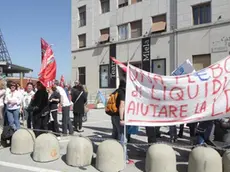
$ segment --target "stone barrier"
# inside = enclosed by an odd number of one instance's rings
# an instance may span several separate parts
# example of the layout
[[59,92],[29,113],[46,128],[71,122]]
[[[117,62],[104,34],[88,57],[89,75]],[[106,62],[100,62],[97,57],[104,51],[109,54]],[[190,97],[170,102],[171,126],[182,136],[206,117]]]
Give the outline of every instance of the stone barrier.
[[68,144],[67,148],[66,159],[66,163],[71,166],[83,167],[86,166],[91,165],[93,154],[93,146],[91,140],[87,139],[89,138],[81,137],[73,137]]
[[229,172],[230,170],[230,150],[227,150],[224,154],[222,158],[223,164],[223,171],[225,172]]
[[217,151],[211,148],[207,147],[197,147],[192,150],[189,156],[188,172],[222,172],[222,161],[221,157]]
[[120,171],[124,169],[125,160],[124,159],[124,152],[123,148],[121,144],[115,140],[105,140],[107,141],[103,141],[98,147],[96,159],[96,167],[99,171],[108,172],[116,172]]
[[172,147],[165,144],[155,144],[151,146],[150,146],[148,150],[146,155],[145,168],[146,172],[177,172],[176,167],[176,156],[175,152]]
[[55,135],[48,133],[47,134],[43,134],[39,135],[35,141],[34,149],[33,154],[33,160],[37,162],[48,162],[53,161],[59,159],[60,155],[60,146],[58,140]]
[[36,138],[34,132],[32,130],[26,129],[19,129],[13,134],[11,142],[11,153],[14,154],[20,155],[27,154],[33,152],[34,145],[35,139]]

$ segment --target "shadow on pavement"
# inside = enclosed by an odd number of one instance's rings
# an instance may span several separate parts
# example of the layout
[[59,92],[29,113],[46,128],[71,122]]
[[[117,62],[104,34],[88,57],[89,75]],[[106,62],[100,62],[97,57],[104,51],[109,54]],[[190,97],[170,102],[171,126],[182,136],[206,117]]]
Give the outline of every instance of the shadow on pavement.
[[135,166],[136,168],[142,171],[145,171],[145,160],[141,160],[137,162],[136,161]]
[[178,172],[186,172],[188,169],[188,165],[186,164],[177,164],[177,168]]
[[99,131],[106,133],[112,133],[112,129],[110,128],[94,127],[88,126],[84,126],[82,127],[86,128]]

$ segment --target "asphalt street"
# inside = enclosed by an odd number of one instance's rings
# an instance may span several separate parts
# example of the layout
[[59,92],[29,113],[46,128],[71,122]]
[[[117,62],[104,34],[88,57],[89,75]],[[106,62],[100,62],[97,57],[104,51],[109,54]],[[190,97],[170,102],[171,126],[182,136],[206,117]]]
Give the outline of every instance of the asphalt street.
[[[36,172],[61,172],[84,171],[95,172],[97,171],[94,167],[95,162],[93,160],[92,166],[84,168],[71,167],[66,164],[65,161],[66,148],[69,140],[73,137],[75,137],[79,134],[75,133],[75,136],[69,136],[61,137],[60,139],[61,157],[57,161],[46,163],[38,163],[33,161],[30,155],[12,155],[9,148],[0,148],[0,171],[9,172],[29,172],[27,171]],[[98,110],[90,110],[88,117],[88,121],[82,125],[84,125],[84,133],[81,135],[90,137],[94,143],[95,153],[96,157],[96,152],[97,146],[104,139],[109,139],[111,135],[111,124],[110,117],[104,113],[103,109]],[[137,172],[144,171],[145,163],[145,157],[148,146],[146,145],[131,145],[127,147],[129,157],[135,161],[135,164],[127,165],[123,172]],[[177,158],[177,166],[178,172],[187,172],[187,165],[190,149],[184,148],[189,145],[188,134],[186,130],[184,139],[180,139],[178,142],[179,148],[174,148]],[[145,144],[147,141],[144,128],[140,128],[140,131],[138,135],[133,135],[131,141],[132,143]],[[167,135],[163,134],[161,139],[158,141],[168,141],[169,139]],[[161,130],[164,134],[168,131],[168,127],[162,127]],[[61,125],[61,114],[59,114],[59,121]],[[71,112],[71,118],[73,117]]]

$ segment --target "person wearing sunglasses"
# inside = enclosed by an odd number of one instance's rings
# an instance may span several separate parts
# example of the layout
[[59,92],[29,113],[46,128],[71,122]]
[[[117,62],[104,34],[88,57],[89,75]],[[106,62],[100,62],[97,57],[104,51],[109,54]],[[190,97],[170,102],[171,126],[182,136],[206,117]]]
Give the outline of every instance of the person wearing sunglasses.
[[15,82],[11,82],[10,87],[10,89],[9,94],[7,94],[5,99],[6,109],[7,118],[9,126],[11,126],[15,131],[19,129],[20,127],[19,115],[20,111],[21,99],[21,95],[17,90],[17,84]]

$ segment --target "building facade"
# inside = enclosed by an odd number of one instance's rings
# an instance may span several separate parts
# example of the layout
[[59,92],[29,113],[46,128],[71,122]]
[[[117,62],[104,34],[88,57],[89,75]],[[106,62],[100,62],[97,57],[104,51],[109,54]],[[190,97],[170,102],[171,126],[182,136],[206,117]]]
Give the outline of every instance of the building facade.
[[117,71],[115,66],[110,57],[113,57],[125,64],[128,60],[132,64],[148,71],[164,75],[169,75],[179,65],[187,59],[193,63],[196,70],[204,68],[230,54],[230,17],[229,13],[230,7],[230,0],[72,0],[72,81],[77,79],[87,86],[89,93],[95,93],[99,90],[104,91],[110,91],[117,87],[118,82],[118,78],[124,76],[121,70]]

